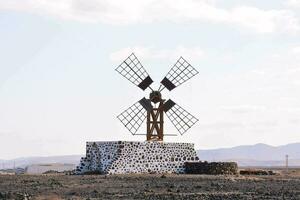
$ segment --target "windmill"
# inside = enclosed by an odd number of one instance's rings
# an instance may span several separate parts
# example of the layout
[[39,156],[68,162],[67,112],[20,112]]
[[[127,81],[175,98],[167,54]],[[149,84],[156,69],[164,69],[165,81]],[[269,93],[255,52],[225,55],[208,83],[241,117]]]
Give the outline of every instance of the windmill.
[[161,83],[157,90],[153,90],[150,85],[154,82],[133,52],[129,57],[124,60],[116,69],[116,71],[135,85],[144,91],[148,88],[151,90],[149,98],[143,98],[135,103],[119,115],[117,117],[130,132],[134,135],[138,135],[137,132],[143,122],[147,119],[147,134],[146,132],[147,141],[163,141],[164,133],[164,112],[181,135],[182,135],[196,123],[199,120],[170,99],[168,100],[163,99],[161,92],[166,88],[170,91],[179,86],[194,76],[198,74],[198,71],[194,68],[181,56],[160,83]]

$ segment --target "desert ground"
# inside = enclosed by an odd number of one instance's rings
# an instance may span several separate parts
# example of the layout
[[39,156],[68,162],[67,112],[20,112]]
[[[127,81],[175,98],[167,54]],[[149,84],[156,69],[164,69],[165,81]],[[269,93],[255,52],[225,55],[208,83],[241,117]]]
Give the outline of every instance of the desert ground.
[[233,175],[229,176],[195,175],[173,175],[169,174],[163,175],[65,175],[58,174],[36,175],[0,175],[0,199],[219,199],[217,200],[229,199],[300,199],[300,170],[290,170],[290,174],[284,174],[268,176],[249,176]]

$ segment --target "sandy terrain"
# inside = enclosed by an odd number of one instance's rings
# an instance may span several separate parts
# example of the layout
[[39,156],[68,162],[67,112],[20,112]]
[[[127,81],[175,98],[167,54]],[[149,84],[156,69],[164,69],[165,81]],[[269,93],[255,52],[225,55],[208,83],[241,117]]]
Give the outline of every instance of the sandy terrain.
[[0,175],[0,199],[221,199],[300,199],[300,176],[286,176],[282,175],[268,176],[220,176],[198,175],[148,175],[144,176],[140,175],[117,175],[119,176],[90,175],[81,176],[59,175]]

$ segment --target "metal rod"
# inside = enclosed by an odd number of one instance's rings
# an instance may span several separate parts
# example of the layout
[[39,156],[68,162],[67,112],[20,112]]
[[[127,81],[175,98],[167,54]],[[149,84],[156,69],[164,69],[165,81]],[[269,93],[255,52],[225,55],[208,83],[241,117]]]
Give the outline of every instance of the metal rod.
[[154,90],[150,87],[152,86],[148,86],[153,92]]
[[163,86],[163,88],[159,90],[159,92],[163,91],[165,88],[165,86]]
[[159,92],[162,85],[161,83],[158,89]]
[[288,173],[288,168],[289,168],[288,164],[288,160],[289,156],[287,155],[285,156],[286,160],[286,164],[285,162],[286,166],[285,165],[286,169],[286,173]]

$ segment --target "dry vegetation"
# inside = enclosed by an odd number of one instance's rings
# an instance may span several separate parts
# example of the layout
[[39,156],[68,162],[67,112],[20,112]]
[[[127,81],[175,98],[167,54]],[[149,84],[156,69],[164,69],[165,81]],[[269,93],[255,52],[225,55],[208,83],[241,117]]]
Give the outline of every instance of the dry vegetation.
[[94,175],[77,176],[71,175],[14,175],[0,175],[0,199],[221,199],[300,199],[300,170],[294,169],[294,171],[290,170],[290,175],[258,176],[220,176],[198,175],[120,175],[116,176]]

